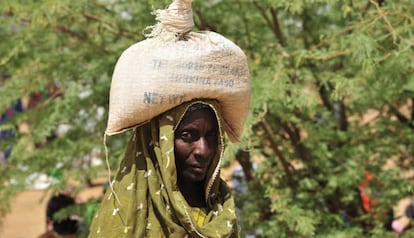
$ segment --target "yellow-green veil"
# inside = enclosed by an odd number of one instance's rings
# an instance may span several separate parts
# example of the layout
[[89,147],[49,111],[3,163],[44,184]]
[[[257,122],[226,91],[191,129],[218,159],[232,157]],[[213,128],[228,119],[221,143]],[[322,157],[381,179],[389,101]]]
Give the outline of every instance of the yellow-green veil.
[[[227,184],[219,177],[220,165],[223,154],[224,145],[223,122],[219,104],[214,100],[199,100],[185,103],[160,115],[149,122],[134,129],[132,136],[129,142],[123,159],[112,184],[112,189],[108,188],[100,207],[96,214],[90,229],[89,237],[100,237],[104,238],[121,237],[217,237],[238,237],[238,232],[233,198]],[[216,115],[220,131],[217,152],[209,169],[205,185],[207,208],[207,217],[203,226],[198,226],[191,214],[191,209],[177,187],[177,178],[174,153],[174,131],[189,107],[197,103],[203,103],[212,108]]]

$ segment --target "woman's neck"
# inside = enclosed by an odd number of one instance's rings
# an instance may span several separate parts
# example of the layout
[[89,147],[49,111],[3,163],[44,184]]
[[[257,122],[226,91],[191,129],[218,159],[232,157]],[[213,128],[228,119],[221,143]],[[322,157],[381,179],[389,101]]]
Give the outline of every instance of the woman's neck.
[[180,191],[186,200],[188,204],[192,207],[206,207],[205,197],[204,182],[205,181],[195,183],[193,182],[180,181],[180,178],[178,181],[178,186],[180,190]]

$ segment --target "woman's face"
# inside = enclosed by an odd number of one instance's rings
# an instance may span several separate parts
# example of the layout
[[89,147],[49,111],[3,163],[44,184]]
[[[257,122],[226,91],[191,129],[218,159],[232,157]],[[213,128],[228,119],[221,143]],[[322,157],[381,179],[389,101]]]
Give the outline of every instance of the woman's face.
[[174,148],[178,179],[183,181],[183,179],[187,182],[199,182],[204,180],[208,169],[212,160],[216,153],[218,141],[218,126],[215,114],[211,109],[203,108],[204,109],[199,109],[192,112],[183,119],[178,126],[175,132]]

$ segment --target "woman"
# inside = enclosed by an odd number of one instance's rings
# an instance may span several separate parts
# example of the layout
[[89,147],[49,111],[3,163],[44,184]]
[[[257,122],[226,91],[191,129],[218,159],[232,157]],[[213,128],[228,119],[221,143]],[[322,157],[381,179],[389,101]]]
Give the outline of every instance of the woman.
[[229,189],[226,184],[219,176],[219,167],[223,153],[224,145],[223,124],[219,104],[214,100],[204,100],[185,103],[153,119],[149,122],[135,129],[116,177],[113,183],[113,190],[109,189],[93,222],[90,232],[90,237],[238,237],[234,202]]

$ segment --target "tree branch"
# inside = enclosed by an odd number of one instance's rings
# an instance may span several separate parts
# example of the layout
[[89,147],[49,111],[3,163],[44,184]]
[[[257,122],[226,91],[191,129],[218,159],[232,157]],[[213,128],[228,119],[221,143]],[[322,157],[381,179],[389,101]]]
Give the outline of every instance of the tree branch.
[[393,106],[394,105],[389,104],[389,107],[391,111],[397,118],[400,122],[407,125],[412,129],[414,129],[414,125],[412,124],[410,119],[405,116],[401,113],[400,113],[398,109]]
[[414,121],[414,98],[411,98],[411,120]]
[[271,20],[266,12],[266,9],[261,6],[260,5],[257,1],[254,1],[253,3],[259,11],[262,16],[265,20],[268,26],[272,31],[279,43],[282,47],[285,45],[284,39],[282,34],[277,16],[277,12],[276,9],[272,8],[270,8],[272,18]]
[[193,9],[193,13],[194,11],[198,17],[200,21],[200,25],[198,26],[197,27],[202,30],[206,30],[217,31],[216,27],[213,25],[204,17],[199,9]]
[[239,150],[236,154],[236,159],[242,167],[244,175],[245,175],[246,181],[251,181],[254,179],[253,172],[254,171],[252,163],[250,159],[250,153],[246,151],[242,150]]
[[343,100],[342,99],[339,103],[340,108],[339,109],[340,118],[339,119],[339,125],[338,125],[340,130],[343,131],[347,131],[348,127],[348,122],[346,108],[345,104]]
[[290,169],[294,167],[286,160],[286,159],[279,149],[278,146],[277,142],[274,140],[273,135],[274,134],[272,130],[266,121],[264,117],[260,122],[260,125],[264,131],[271,144],[271,147],[274,152],[279,159],[285,172],[287,180],[288,186],[293,190],[297,189],[296,188],[295,182],[294,182],[292,173]]
[[[371,5],[371,0],[368,0],[366,4],[365,5],[364,9],[362,11],[362,15],[365,15],[369,9]],[[383,5],[385,1],[386,0],[376,0],[376,4],[380,5],[378,6],[383,6]]]
[[120,34],[118,35],[124,36],[130,39],[134,39],[135,37],[136,36],[132,34],[128,34],[128,31],[114,24],[103,20],[98,16],[90,14],[91,13],[82,12],[82,14],[87,20],[94,21],[101,23],[103,27],[104,27],[109,31],[115,34]]
[[304,145],[301,141],[300,130],[295,126],[291,124],[290,125],[285,123],[282,126],[284,129],[288,134],[291,142],[295,150],[299,157],[303,159],[305,161],[311,161],[312,159],[311,153],[309,151]]
[[[242,14],[241,18],[242,18],[245,34],[245,35],[247,38],[247,48],[248,46],[249,50],[252,45],[252,41],[250,31],[248,25],[248,21],[245,14]],[[242,5],[240,1],[237,1],[239,7],[239,11],[242,12],[243,12]]]
[[85,41],[87,37],[77,32],[73,31],[68,27],[64,25],[60,24],[57,24],[54,29],[57,31],[64,33],[66,33],[70,35],[75,38],[77,38],[82,41]]
[[[320,83],[320,80],[317,80],[318,92],[321,98],[323,104],[325,108],[331,112],[333,112],[333,106],[330,101],[328,95],[328,90],[326,85]],[[330,87],[330,85],[327,86]]]
[[285,42],[284,39],[280,26],[277,14],[277,10],[273,8],[270,9],[272,18],[273,26],[273,31],[278,40],[281,45],[281,46],[285,46]]
[[370,0],[370,1],[376,8],[378,13],[384,20],[391,34],[393,39],[393,43],[396,44],[397,44],[397,34],[395,30],[388,19],[384,13],[380,8],[381,5],[383,4],[384,0],[379,0],[373,1],[375,0]]

